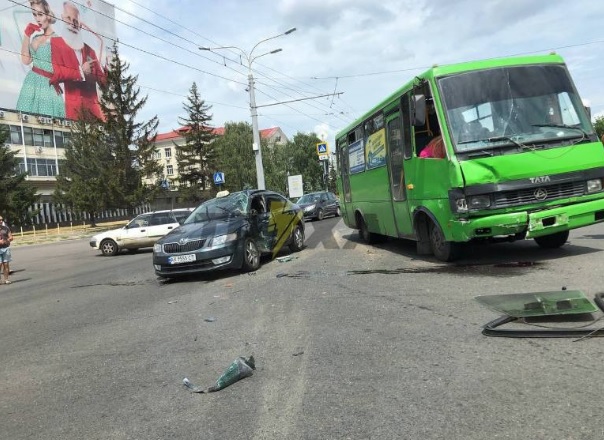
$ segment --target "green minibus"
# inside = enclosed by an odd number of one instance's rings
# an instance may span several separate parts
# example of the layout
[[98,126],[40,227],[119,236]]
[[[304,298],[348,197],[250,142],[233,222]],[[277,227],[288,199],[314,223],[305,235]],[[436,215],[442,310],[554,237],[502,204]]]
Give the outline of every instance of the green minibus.
[[336,135],[336,152],[339,172],[338,181],[342,215],[346,225],[359,230],[362,238],[369,243],[385,236],[416,240],[419,255],[433,254],[438,260],[451,261],[458,257],[464,243],[475,241],[491,241],[533,239],[542,248],[558,248],[568,240],[569,230],[604,221],[604,147],[595,132],[585,108],[562,58],[555,54],[484,60],[434,67],[415,77]]

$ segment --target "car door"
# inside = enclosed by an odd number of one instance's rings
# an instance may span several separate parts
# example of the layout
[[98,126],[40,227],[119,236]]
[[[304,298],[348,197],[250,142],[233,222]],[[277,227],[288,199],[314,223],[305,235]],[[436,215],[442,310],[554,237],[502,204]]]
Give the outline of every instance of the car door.
[[120,247],[128,249],[134,249],[142,247],[141,244],[146,242],[148,233],[148,229],[151,221],[151,214],[141,214],[134,219],[126,226],[119,243]]
[[284,197],[276,193],[270,193],[265,196],[270,214],[270,225],[269,229],[272,237],[271,250],[274,256],[284,245],[292,234],[293,230],[301,220],[301,213],[295,210],[295,205]]
[[152,214],[149,228],[147,230],[147,235],[145,245],[140,247],[152,247],[155,243],[155,242],[175,228],[179,226],[179,223],[171,212],[160,212]]
[[252,238],[256,243],[261,252],[269,252],[272,248],[273,239],[274,239],[270,224],[271,215],[267,207],[263,194],[256,194],[252,196],[250,203],[250,231]]
[[330,192],[329,191],[326,195],[327,200],[326,204],[327,206],[326,210],[329,214],[330,215],[336,215],[337,211],[337,202],[336,198],[334,194]]

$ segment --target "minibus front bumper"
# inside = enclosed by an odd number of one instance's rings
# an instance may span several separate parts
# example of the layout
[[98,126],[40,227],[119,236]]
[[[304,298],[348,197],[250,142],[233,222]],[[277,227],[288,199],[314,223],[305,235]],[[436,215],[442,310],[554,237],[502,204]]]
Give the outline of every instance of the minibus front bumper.
[[581,227],[604,221],[604,198],[580,203],[576,203],[532,212],[526,211],[492,215],[485,217],[454,220],[449,223],[451,237],[449,241],[464,242],[474,239],[502,236],[509,236],[526,233],[526,238],[534,238]]

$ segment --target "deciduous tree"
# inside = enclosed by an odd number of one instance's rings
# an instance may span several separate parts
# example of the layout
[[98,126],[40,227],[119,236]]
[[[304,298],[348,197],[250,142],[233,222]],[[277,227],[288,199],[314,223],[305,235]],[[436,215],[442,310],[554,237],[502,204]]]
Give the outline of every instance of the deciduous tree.
[[238,191],[243,189],[256,188],[257,183],[254,152],[252,149],[252,128],[250,124],[242,122],[237,123],[229,123],[225,124],[225,131],[224,135],[218,138],[215,143],[218,156],[218,165],[219,171],[225,172],[225,184],[223,189],[231,191]]

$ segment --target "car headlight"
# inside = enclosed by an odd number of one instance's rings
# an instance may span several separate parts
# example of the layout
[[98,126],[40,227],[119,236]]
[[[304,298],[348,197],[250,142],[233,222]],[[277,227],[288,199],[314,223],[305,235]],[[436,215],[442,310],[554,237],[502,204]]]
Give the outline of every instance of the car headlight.
[[162,244],[156,243],[155,245],[154,243],[153,252],[156,253],[161,253],[163,250],[163,246]]
[[316,206],[315,204],[311,205],[310,205],[304,208],[305,213],[306,212],[309,212],[314,210]]
[[237,239],[237,233],[233,233],[216,236],[212,238],[208,241],[207,247],[212,248],[217,248],[225,245],[228,243]]
[[477,196],[473,196],[468,198],[468,208],[471,209],[477,210],[478,209],[483,209],[488,208],[491,204],[490,196],[486,195],[481,195]]
[[587,193],[589,193],[598,192],[602,190],[602,180],[600,179],[593,179],[587,181]]

